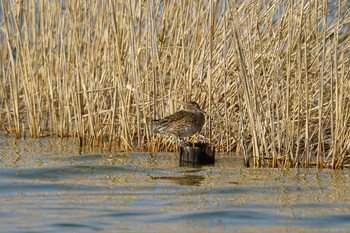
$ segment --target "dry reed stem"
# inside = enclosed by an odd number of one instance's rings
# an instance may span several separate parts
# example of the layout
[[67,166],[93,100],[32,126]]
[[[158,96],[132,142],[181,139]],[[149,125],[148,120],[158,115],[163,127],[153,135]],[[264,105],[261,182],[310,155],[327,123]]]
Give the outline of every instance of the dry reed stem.
[[349,166],[350,112],[349,108],[350,18],[348,1],[342,0],[328,2],[310,1],[243,1],[239,3],[231,1],[119,1],[79,1],[67,0],[63,6],[59,1],[39,1],[37,5],[29,1],[1,1],[0,36],[1,40],[0,53],[1,76],[0,85],[0,127],[7,132],[12,132],[19,138],[27,134],[33,137],[47,136],[70,137],[79,137],[82,144],[98,145],[107,142],[110,148],[116,146],[121,150],[177,151],[176,138],[151,135],[152,120],[173,113],[180,108],[179,101],[196,100],[208,113],[207,122],[200,134],[192,137],[191,141],[202,140],[214,143],[219,151],[236,152],[243,156],[247,167],[252,157],[254,166],[289,167],[320,167],[341,168]]

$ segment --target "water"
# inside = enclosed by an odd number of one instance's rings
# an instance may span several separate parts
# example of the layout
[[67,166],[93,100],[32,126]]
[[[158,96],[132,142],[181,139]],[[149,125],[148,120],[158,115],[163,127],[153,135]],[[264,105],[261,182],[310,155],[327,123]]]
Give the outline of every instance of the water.
[[0,136],[0,231],[5,232],[227,232],[349,232],[350,224],[350,170],[341,171],[292,169],[288,170],[244,168],[240,159],[233,155],[219,154],[215,166],[179,167],[178,155],[173,153],[107,153],[100,150],[80,150],[73,139],[64,139],[16,140]]

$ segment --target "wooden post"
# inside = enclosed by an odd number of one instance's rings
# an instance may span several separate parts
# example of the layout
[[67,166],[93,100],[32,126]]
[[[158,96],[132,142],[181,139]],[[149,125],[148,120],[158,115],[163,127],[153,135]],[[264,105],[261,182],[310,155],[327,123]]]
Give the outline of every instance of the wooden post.
[[207,143],[200,142],[196,142],[193,146],[180,146],[180,165],[199,165],[214,164],[215,162],[215,145]]

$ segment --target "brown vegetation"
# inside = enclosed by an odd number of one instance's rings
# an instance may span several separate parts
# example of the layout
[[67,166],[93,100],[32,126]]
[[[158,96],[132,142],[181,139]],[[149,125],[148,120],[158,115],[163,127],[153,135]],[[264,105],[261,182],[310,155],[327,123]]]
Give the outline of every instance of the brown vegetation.
[[48,135],[62,137],[79,137],[82,142],[97,145],[107,142],[111,146],[118,146],[122,150],[175,150],[176,139],[151,136],[151,120],[170,114],[179,109],[178,101],[195,100],[208,114],[206,124],[198,139],[214,143],[220,151],[234,151],[248,160],[252,156],[254,166],[293,167],[323,167],[342,168],[350,164],[350,102],[349,62],[350,54],[350,27],[349,2],[345,0],[328,2],[324,1],[239,1],[186,1],[98,1],[66,0],[63,7],[59,1],[39,1],[37,8],[31,1],[11,1],[2,1],[1,6],[4,17],[0,23],[1,44],[0,49],[0,128],[21,137],[26,133],[33,137]]

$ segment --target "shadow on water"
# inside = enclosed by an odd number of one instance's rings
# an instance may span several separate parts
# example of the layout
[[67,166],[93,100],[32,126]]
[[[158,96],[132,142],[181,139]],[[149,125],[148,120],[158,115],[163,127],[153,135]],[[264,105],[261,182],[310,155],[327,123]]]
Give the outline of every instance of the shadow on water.
[[80,154],[75,141],[48,139],[16,141],[0,137],[0,219],[0,227],[8,232],[60,232],[64,231],[77,232],[99,231],[106,232],[205,232],[300,231],[314,232],[325,231],[346,231],[350,226],[350,201],[348,193],[350,174],[348,170],[339,171],[323,170],[293,170],[244,168],[240,159],[233,155],[218,154],[215,165],[201,166],[180,166],[177,153],[128,153],[89,151]]

